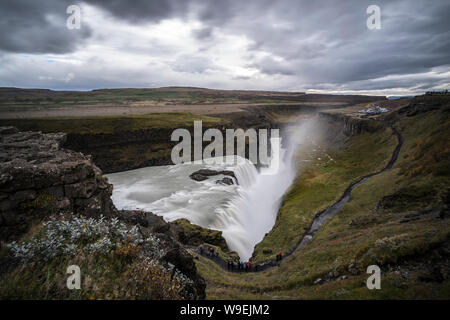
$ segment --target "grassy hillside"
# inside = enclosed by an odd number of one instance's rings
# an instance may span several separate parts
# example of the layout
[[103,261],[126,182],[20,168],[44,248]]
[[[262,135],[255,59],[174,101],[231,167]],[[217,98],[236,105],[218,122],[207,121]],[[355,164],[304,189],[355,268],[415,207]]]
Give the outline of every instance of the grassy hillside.
[[[350,298],[407,299],[450,298],[450,221],[448,217],[449,181],[450,114],[448,100],[440,104],[438,108],[418,108],[426,112],[414,112],[414,104],[418,101],[413,101],[411,109],[398,111],[388,117],[402,134],[404,141],[398,160],[392,169],[371,178],[352,192],[351,199],[338,214],[326,222],[318,231],[311,242],[291,256],[283,260],[279,266],[260,273],[236,274],[225,272],[201,256],[196,264],[208,283],[207,290],[208,298],[258,299],[317,298],[346,299]],[[329,151],[336,161],[325,165],[313,161],[303,168],[284,201],[275,227],[256,248],[254,260],[262,260],[271,255],[269,251],[285,250],[297,241],[303,227],[309,224],[315,212],[325,207],[341,195],[344,188],[358,177],[383,167],[388,160],[396,142],[388,130],[350,137],[339,150],[333,149]],[[365,284],[367,277],[366,266],[376,264],[382,268],[381,290],[368,290]]]
[[298,176],[285,197],[279,212],[275,226],[268,234],[261,243],[256,246],[252,261],[258,262],[273,258],[280,251],[285,252],[297,243],[303,230],[309,226],[316,212],[324,209],[339,198],[350,183],[357,180],[363,176],[381,169],[386,165],[396,144],[396,140],[390,129],[386,129],[375,134],[366,133],[356,136],[344,144],[341,149],[330,150],[329,154],[333,160],[324,163],[313,158],[314,163],[310,164],[301,163]]

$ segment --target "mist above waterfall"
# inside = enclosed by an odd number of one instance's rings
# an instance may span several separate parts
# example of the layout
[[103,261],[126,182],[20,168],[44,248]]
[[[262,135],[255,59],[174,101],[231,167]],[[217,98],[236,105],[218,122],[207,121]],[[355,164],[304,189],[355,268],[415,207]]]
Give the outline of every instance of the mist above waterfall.
[[[114,185],[113,200],[118,209],[137,209],[150,211],[162,216],[167,222],[182,218],[188,219],[192,223],[208,228],[222,231],[224,237],[230,249],[238,253],[242,261],[247,261],[251,256],[255,247],[272,228],[276,220],[278,210],[284,195],[294,180],[298,170],[295,156],[308,141],[317,136],[320,131],[315,120],[309,119],[285,129],[285,133],[282,139],[279,162],[276,172],[270,172],[270,168],[256,168],[249,160],[242,159],[232,166],[227,165],[225,156],[222,162],[211,165],[204,165],[196,163],[186,163],[169,166],[150,167],[107,175],[110,181]],[[222,176],[211,177],[207,180],[199,182],[191,180],[188,175],[202,168],[221,170],[234,170],[239,185],[222,185],[215,182]],[[271,139],[272,144],[278,142]]]

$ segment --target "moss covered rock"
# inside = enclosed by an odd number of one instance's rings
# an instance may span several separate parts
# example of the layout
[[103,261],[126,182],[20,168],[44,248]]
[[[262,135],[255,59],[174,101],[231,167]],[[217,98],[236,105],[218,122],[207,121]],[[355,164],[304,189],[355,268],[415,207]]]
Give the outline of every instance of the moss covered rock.
[[225,240],[222,236],[222,232],[220,231],[208,229],[192,224],[186,219],[180,219],[170,223],[171,230],[174,235],[180,242],[184,244],[196,246],[200,245],[204,243],[210,244],[219,247],[225,251],[229,251]]

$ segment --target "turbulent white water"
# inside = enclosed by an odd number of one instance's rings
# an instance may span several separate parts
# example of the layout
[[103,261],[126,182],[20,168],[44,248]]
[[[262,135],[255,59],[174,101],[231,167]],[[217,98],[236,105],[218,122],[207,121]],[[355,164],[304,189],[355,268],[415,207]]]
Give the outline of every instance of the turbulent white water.
[[[296,171],[293,159],[296,144],[290,143],[287,148],[281,150],[281,161],[276,174],[266,175],[268,169],[263,168],[258,172],[254,165],[245,159],[240,159],[239,164],[230,167],[225,164],[207,165],[188,163],[169,166],[149,167],[106,175],[114,187],[112,199],[118,209],[137,209],[150,211],[161,216],[167,221],[171,221],[181,218],[186,218],[191,222],[200,226],[221,231],[230,249],[237,252],[243,261],[247,261],[251,256],[255,245],[261,241],[266,233],[270,231],[274,225],[282,197],[293,181]],[[222,185],[215,182],[224,176],[214,176],[204,181],[198,182],[189,178],[190,174],[203,168],[226,170],[234,170],[239,185]],[[297,131],[296,135],[301,136],[301,132]]]

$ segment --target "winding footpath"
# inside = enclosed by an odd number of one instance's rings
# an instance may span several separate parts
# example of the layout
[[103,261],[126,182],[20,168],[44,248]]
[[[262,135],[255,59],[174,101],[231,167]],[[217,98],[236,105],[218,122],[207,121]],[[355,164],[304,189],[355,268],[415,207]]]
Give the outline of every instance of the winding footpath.
[[[386,124],[393,132],[396,137],[398,142],[388,163],[384,168],[376,172],[364,176],[357,181],[349,185],[339,200],[338,200],[322,211],[317,213],[309,227],[301,236],[299,241],[296,246],[292,248],[283,255],[283,259],[291,255],[310,242],[315,234],[325,222],[339,212],[342,207],[349,201],[352,190],[366,181],[370,178],[392,168],[398,157],[401,148],[403,144],[403,140],[402,137],[398,131],[393,125],[386,123]],[[212,256],[205,253],[201,256],[203,256],[214,262],[225,270],[242,273],[249,272],[259,272],[278,265],[280,263],[275,260],[271,259],[258,264],[252,264],[258,268],[256,269],[253,267],[251,271],[246,271],[241,269],[233,268],[233,270],[228,270],[228,262],[217,256]],[[198,247],[188,246],[189,249],[199,254],[201,253]]]

